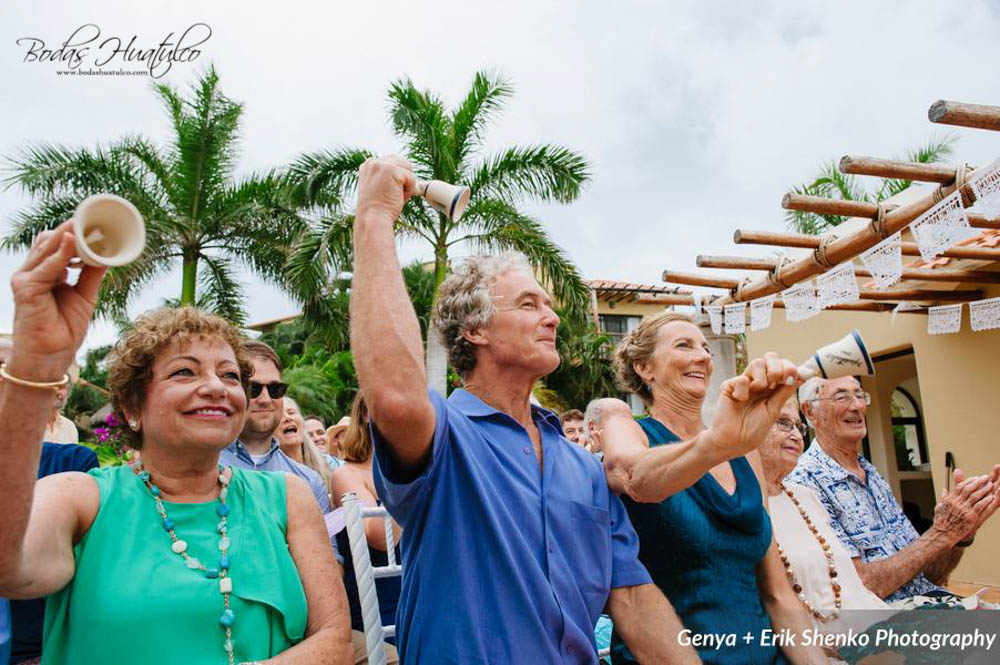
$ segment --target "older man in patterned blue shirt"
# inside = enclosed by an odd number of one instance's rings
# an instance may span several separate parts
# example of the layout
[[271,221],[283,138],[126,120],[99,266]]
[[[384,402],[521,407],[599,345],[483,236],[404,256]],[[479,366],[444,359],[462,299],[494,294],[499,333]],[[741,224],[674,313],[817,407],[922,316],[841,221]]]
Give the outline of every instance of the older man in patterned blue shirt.
[[812,379],[800,388],[801,407],[816,433],[816,441],[801,457],[789,480],[815,489],[830,515],[832,526],[851,555],[865,585],[880,597],[893,601],[920,595],[938,596],[948,593],[939,587],[958,563],[966,547],[972,544],[976,531],[1000,506],[1000,467],[994,467],[992,474],[965,479],[961,471],[955,471],[955,489],[943,495],[935,509],[933,526],[920,537],[903,512],[886,481],[869,462],[860,455],[860,446],[867,432],[865,418],[870,396],[852,376],[834,380]]

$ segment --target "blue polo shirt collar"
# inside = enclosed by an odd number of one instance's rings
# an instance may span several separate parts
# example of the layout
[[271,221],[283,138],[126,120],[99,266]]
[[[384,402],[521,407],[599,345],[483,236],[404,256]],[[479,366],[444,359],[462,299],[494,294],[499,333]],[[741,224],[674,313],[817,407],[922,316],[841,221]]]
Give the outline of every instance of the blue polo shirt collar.
[[[449,404],[455,407],[462,413],[470,418],[489,417],[499,415],[512,420],[509,415],[494,408],[484,402],[478,397],[462,388],[454,390],[448,398]],[[540,419],[561,433],[561,427],[557,416],[551,411],[540,406],[531,404],[533,418],[536,422]]]

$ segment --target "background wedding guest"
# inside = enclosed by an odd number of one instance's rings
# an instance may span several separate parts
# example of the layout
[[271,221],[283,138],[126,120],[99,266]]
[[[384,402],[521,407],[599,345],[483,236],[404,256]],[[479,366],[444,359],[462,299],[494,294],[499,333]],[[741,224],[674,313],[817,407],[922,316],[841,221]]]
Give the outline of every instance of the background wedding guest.
[[321,452],[306,431],[305,422],[298,405],[291,397],[286,396],[283,400],[283,416],[273,434],[277,440],[282,451],[292,459],[308,467],[320,475],[324,483],[328,488],[331,471],[330,467],[323,457]]
[[787,481],[787,476],[795,467],[803,450],[806,428],[799,414],[797,399],[793,395],[785,404],[777,420],[758,450],[765,478],[771,518],[782,561],[790,582],[818,628],[831,632],[840,632],[850,629],[861,631],[885,616],[856,610],[888,610],[889,606],[864,585],[853,564],[850,554],[842,544],[831,526],[828,514],[813,489]]
[[344,463],[341,459],[330,452],[328,430],[320,417],[313,415],[309,415],[304,418],[305,428],[306,433],[319,451],[321,456],[331,471],[340,467]]
[[559,418],[565,438],[572,442],[580,445],[584,445],[586,437],[584,427],[584,414],[577,409],[570,409],[560,414]]
[[919,536],[903,512],[888,484],[871,463],[860,454],[862,442],[867,433],[866,411],[871,399],[854,377],[830,380],[814,378],[802,386],[799,393],[802,408],[817,437],[789,475],[789,481],[814,489],[829,515],[831,524],[839,539],[850,554],[864,584],[878,596],[892,602],[915,596],[950,596],[941,588],[982,525],[1000,506],[1000,466],[995,466],[989,475],[968,478],[959,470],[955,470],[955,487],[949,492],[944,492],[935,508],[932,528]]

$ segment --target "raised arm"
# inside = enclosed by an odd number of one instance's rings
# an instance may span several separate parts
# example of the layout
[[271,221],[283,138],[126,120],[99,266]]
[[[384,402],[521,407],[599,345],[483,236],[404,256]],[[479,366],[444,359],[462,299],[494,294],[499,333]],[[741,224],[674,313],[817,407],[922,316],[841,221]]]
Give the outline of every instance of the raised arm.
[[727,460],[744,455],[758,447],[777,418],[784,403],[794,391],[798,378],[794,364],[769,352],[763,358],[753,360],[742,374],[725,382],[722,387],[714,419],[710,427],[687,441],[651,448],[641,428],[633,419],[627,405],[619,400],[609,400],[601,438],[605,452],[605,468],[610,488],[615,492],[628,494],[635,502],[656,503],[692,485],[713,467]]
[[374,424],[389,446],[398,471],[405,473],[417,472],[425,466],[430,456],[435,416],[427,394],[427,384],[419,324],[405,286],[396,252],[393,227],[407,197],[413,193],[415,180],[410,165],[399,157],[368,159],[360,169],[357,210],[354,226],[354,268],[351,303],[351,344],[360,385]]
[[41,481],[35,494],[44,424],[53,407],[54,389],[27,385],[60,381],[84,338],[105,269],[84,266],[75,286],[66,285],[66,270],[75,252],[75,242],[69,221],[52,230],[39,234],[25,262],[11,278],[14,301],[13,346],[9,362],[3,367],[10,378],[0,382],[0,421],[5,423],[5,434],[0,440],[0,506],[0,595],[19,597],[53,592],[68,583],[74,573],[72,546],[96,515],[96,486],[91,479],[74,474],[69,480],[64,478]]

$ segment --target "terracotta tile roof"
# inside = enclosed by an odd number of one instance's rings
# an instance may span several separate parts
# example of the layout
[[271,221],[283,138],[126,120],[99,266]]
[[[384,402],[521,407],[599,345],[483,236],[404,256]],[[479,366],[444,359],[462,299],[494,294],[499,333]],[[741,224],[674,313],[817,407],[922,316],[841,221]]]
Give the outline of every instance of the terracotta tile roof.
[[602,279],[596,279],[592,280],[585,280],[585,284],[598,291],[630,292],[646,294],[687,294],[692,292],[688,290],[672,286],[653,285],[649,285]]
[[[994,248],[1000,246],[1000,230],[987,229],[975,236],[959,243],[957,246]],[[918,260],[906,267],[913,268],[932,269],[938,266],[944,266],[955,259],[948,257],[938,257],[930,261]]]

